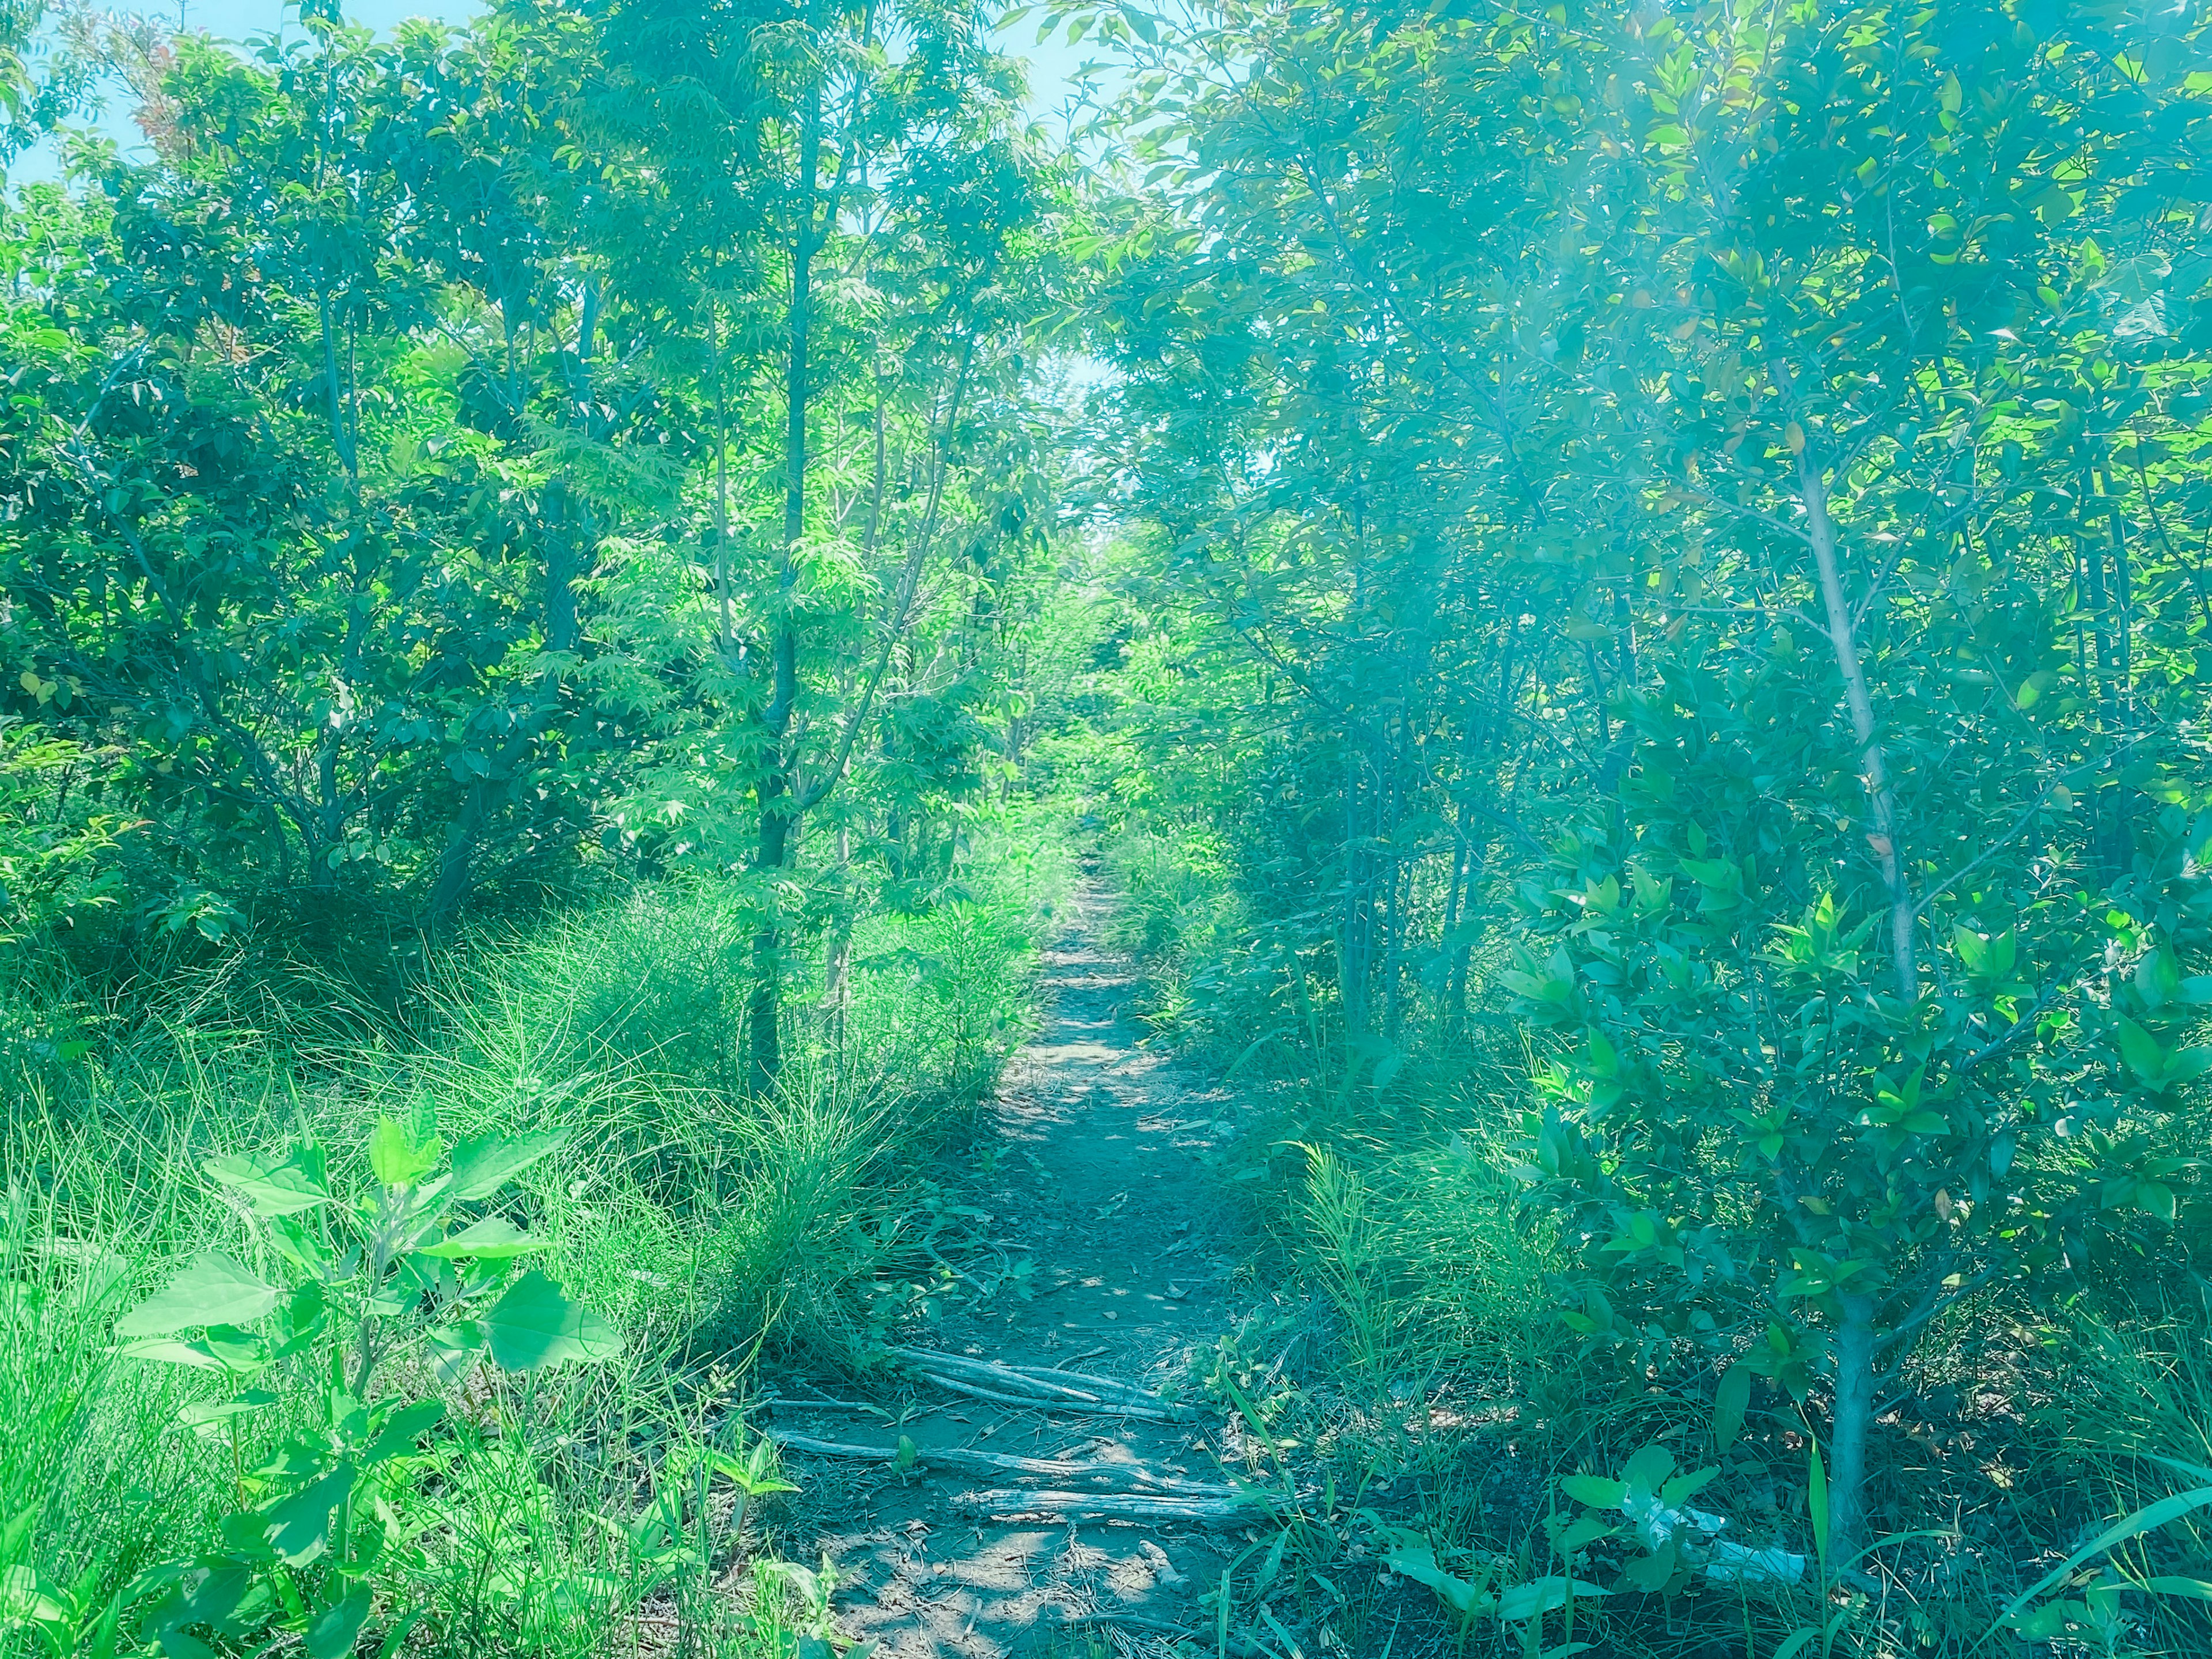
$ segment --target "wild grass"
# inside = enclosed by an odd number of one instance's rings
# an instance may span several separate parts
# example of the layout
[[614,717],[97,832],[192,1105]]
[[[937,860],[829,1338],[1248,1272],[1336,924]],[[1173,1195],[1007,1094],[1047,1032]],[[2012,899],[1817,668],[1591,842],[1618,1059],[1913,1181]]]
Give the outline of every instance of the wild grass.
[[[501,1213],[550,1244],[544,1270],[621,1333],[620,1358],[603,1365],[475,1379],[457,1393],[417,1366],[392,1386],[447,1401],[448,1415],[382,1571],[388,1601],[426,1610],[404,1651],[540,1656],[667,1650],[664,1614],[696,1652],[787,1653],[821,1586],[733,1565],[760,1543],[720,1535],[696,1504],[653,1510],[668,1453],[735,1432],[728,1411],[763,1353],[813,1347],[858,1364],[904,1306],[895,1279],[914,1251],[916,1176],[931,1147],[963,1131],[1024,1030],[1033,921],[1027,892],[988,893],[918,916],[864,921],[834,1024],[799,987],[792,1060],[771,1097],[737,1087],[750,947],[745,915],[720,890],[702,884],[637,890],[585,911],[478,940],[433,968],[395,1009],[311,968],[293,968],[281,998],[228,965],[103,998],[50,961],[24,960],[0,994],[0,1152],[6,1174],[0,1241],[0,1562],[103,1605],[151,1565],[210,1547],[240,1477],[313,1416],[323,1380],[300,1362],[269,1372],[272,1400],[241,1423],[237,1446],[181,1429],[179,1409],[221,1391],[207,1373],[119,1355],[113,1322],[191,1251],[216,1247],[276,1279],[265,1233],[201,1174],[209,1158],[311,1139],[327,1149],[338,1188],[364,1182],[369,1130],[385,1118],[452,1144],[483,1134],[563,1130],[566,1143],[516,1181]],[[730,1594],[678,1595],[667,1559],[704,1547]],[[32,1628],[0,1606],[0,1655],[49,1653]]]

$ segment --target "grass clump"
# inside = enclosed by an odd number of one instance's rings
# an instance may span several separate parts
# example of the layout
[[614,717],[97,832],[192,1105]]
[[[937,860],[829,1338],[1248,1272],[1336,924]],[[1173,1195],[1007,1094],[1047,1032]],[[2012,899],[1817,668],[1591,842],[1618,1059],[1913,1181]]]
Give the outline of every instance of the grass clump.
[[[762,1355],[812,1348],[859,1364],[918,1292],[898,1279],[921,1257],[928,1196],[915,1185],[924,1152],[967,1128],[1022,1030],[1032,924],[1019,896],[977,896],[916,915],[864,921],[836,1006],[804,987],[799,1042],[770,1095],[740,1088],[747,918],[728,895],[703,883],[643,890],[467,945],[440,962],[395,1011],[306,968],[273,1000],[216,968],[108,997],[49,964],[25,963],[0,1010],[6,1190],[0,1221],[0,1384],[11,1429],[0,1441],[0,1654],[246,1652],[276,1635],[334,1654],[347,1628],[395,1653],[581,1655],[684,1642],[697,1651],[774,1654],[826,1627],[826,1589],[761,1553],[777,1480],[732,1412]],[[143,1308],[210,1261],[258,1286],[228,1326],[151,1333],[187,1364],[146,1357]],[[528,1284],[580,1346],[542,1363],[508,1364],[496,1310]],[[270,1554],[271,1517],[343,1462],[352,1486],[312,1552]],[[328,1195],[301,1212],[330,1241],[306,1247],[283,1200],[227,1183],[222,1171],[281,1166]],[[467,1150],[504,1144],[538,1149],[497,1188],[450,1206]],[[373,1466],[366,1447],[393,1413],[434,1406],[434,1422]],[[477,1224],[528,1243],[483,1246]],[[458,1255],[419,1254],[443,1230]]]

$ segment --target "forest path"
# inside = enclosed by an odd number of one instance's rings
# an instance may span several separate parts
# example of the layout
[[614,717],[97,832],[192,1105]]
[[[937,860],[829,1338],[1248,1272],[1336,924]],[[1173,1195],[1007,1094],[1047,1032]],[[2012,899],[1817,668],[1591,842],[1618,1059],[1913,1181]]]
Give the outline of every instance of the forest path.
[[[1093,1373],[1171,1392],[1231,1325],[1237,1301],[1218,1177],[1200,1154],[1231,1133],[1236,1108],[1227,1093],[1137,1045],[1139,1030],[1125,1017],[1138,981],[1133,969],[1098,943],[1109,901],[1085,884],[1043,961],[1039,1031],[1010,1066],[969,1203],[988,1213],[981,1229],[1014,1264],[1029,1261],[1027,1300],[1008,1278],[986,1294],[968,1285],[917,1345],[979,1359]],[[1014,1656],[1168,1653],[1174,1633],[1200,1632],[1198,1598],[1244,1533],[1186,1522],[975,1518],[957,1501],[980,1488],[1009,1488],[1038,1482],[817,1456],[793,1448],[784,1460],[804,1486],[799,1514],[813,1517],[838,1578],[834,1603],[848,1633],[878,1641],[880,1659],[1013,1659]],[[1076,1414],[960,1397],[921,1380],[910,1416],[896,1425],[861,1412],[779,1403],[767,1420],[771,1433],[895,1449],[902,1433],[923,1451],[958,1447],[1029,1457],[1138,1464],[1158,1475],[1219,1482],[1220,1417],[1193,1412],[1182,1421]]]

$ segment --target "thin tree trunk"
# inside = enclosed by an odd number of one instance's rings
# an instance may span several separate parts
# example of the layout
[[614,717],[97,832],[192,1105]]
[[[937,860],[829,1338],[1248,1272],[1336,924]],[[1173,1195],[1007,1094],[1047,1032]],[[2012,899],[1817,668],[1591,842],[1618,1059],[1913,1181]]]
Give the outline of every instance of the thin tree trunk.
[[443,937],[469,888],[475,844],[481,830],[485,784],[480,780],[471,784],[461,809],[450,830],[427,907],[426,933],[434,941]]
[[[2100,471],[2099,479],[2106,501],[2112,569],[2109,586],[2099,549],[2085,536],[2083,554],[2090,578],[2090,598],[2094,609],[2099,680],[2099,720],[2108,756],[2116,756],[2134,731],[2131,648],[2131,585],[2123,520],[2108,471]],[[2093,806],[2094,854],[2100,878],[2108,884],[2125,875],[2132,865],[2135,837],[2133,803],[2126,788],[2110,775],[2100,781]]]
[[1887,775],[1885,754],[1877,737],[1871,697],[1841,576],[1837,530],[1828,507],[1828,494],[1809,441],[1798,457],[1802,498],[1824,605],[1832,651],[1844,684],[1847,705],[1862,760],[1862,776],[1869,809],[1868,843],[1876,857],[1889,907],[1890,955],[1899,996],[1909,1004],[1918,998],[1914,907],[1905,871],[1895,797]]
[[1874,1299],[1869,1296],[1845,1294],[1841,1298],[1843,1313],[1834,1339],[1835,1378],[1829,1455],[1828,1524],[1831,1561],[1847,1560],[1858,1548],[1866,1518],[1865,1487],[1867,1439],[1871,1424],[1875,1381],[1874,1365],[1876,1351]]
[[716,429],[715,471],[715,579],[719,605],[718,653],[726,660],[731,648],[732,619],[727,476],[726,472],[727,419],[718,305],[710,315],[710,326]]
[[[823,240],[817,218],[823,119],[822,88],[818,76],[808,88],[800,132],[798,223],[793,245],[787,380],[786,498],[773,660],[773,688],[767,718],[769,741],[758,789],[759,808],[756,866],[765,872],[783,869],[788,854],[793,757],[786,749],[798,691],[795,590],[805,528],[812,262]],[[753,939],[755,982],[748,1012],[752,1086],[758,1092],[772,1089],[781,1066],[779,1016],[781,970],[781,931],[773,908]],[[823,24],[823,0],[811,0],[807,22],[817,41]]]

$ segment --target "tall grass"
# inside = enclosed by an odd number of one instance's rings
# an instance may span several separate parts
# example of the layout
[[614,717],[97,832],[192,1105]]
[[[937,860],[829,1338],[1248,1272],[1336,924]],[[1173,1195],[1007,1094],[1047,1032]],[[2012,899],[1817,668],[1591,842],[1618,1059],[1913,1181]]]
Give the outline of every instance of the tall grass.
[[[386,1565],[394,1598],[429,1611],[409,1651],[575,1656],[629,1647],[641,1601],[669,1594],[651,1528],[638,1530],[669,1449],[727,1433],[724,1415],[763,1353],[814,1346],[858,1364],[903,1304],[884,1291],[914,1253],[915,1187],[931,1147],[963,1131],[1023,1030],[1034,932],[1024,892],[987,894],[918,916],[864,921],[835,1024],[808,1012],[820,988],[798,988],[792,1060],[771,1097],[739,1090],[747,918],[725,891],[703,884],[650,889],[471,945],[436,964],[396,1010],[310,969],[292,969],[281,995],[222,965],[103,1000],[50,963],[22,962],[0,993],[0,1156],[6,1170],[0,1258],[0,1534],[17,1565],[102,1604],[150,1564],[210,1547],[240,1477],[310,1417],[319,1377],[294,1363],[271,1371],[273,1399],[230,1442],[185,1431],[179,1409],[218,1391],[207,1374],[118,1355],[112,1322],[187,1252],[216,1246],[275,1278],[265,1237],[199,1173],[216,1153],[270,1151],[305,1135],[328,1148],[339,1182],[362,1176],[370,1127],[387,1117],[453,1143],[488,1133],[565,1129],[565,1146],[522,1175],[501,1208],[550,1245],[547,1271],[623,1334],[611,1364],[474,1382],[448,1397],[447,1429]],[[750,1626],[720,1619],[732,1652],[786,1620],[782,1577]],[[0,1654],[46,1650],[1,1609]],[[427,1371],[398,1379],[411,1392],[441,1391]]]

